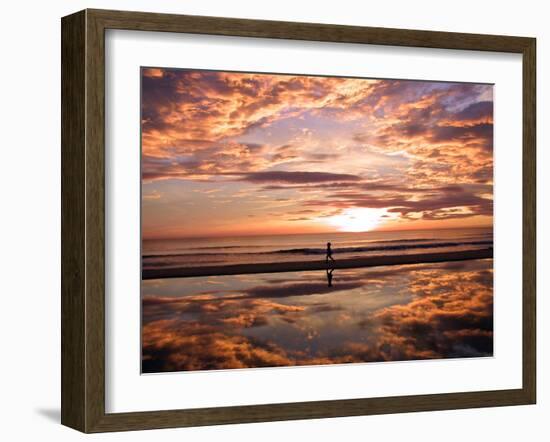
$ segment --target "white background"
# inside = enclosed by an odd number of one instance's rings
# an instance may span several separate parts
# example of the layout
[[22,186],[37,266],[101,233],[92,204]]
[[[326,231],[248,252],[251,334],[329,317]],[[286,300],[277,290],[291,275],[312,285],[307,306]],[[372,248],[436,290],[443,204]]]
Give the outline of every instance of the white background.
[[[121,412],[340,399],[521,388],[521,366],[522,214],[521,180],[522,102],[522,65],[520,55],[459,51],[272,40],[117,31],[108,31],[106,46],[106,185],[109,190],[106,195],[106,412]],[[140,376],[138,368],[140,352],[140,159],[139,152],[140,66],[172,66],[243,71],[286,72],[365,77],[471,81],[495,84],[495,219],[495,357],[377,364],[345,364],[326,366],[192,372]]]
[[85,7],[120,9],[377,26],[536,36],[538,40],[538,87],[539,257],[539,338],[539,403],[535,406],[393,415],[156,431],[90,436],[100,440],[147,440],[153,437],[160,440],[260,439],[264,441],[307,438],[323,440],[355,436],[398,440],[449,441],[480,440],[547,440],[550,431],[547,418],[550,412],[550,388],[545,376],[549,368],[550,349],[548,343],[550,328],[543,316],[549,305],[544,295],[550,290],[550,278],[542,272],[550,263],[550,236],[542,227],[550,222],[550,210],[543,191],[550,183],[543,171],[550,167],[550,154],[542,148],[550,143],[550,130],[542,124],[550,119],[550,86],[542,79],[550,77],[550,30],[547,25],[548,12],[541,1],[505,2],[464,1],[445,8],[437,1],[402,1],[367,3],[342,0],[335,2],[284,1],[270,2],[221,1],[177,2],[165,0],[128,2],[109,0],[31,2],[22,0],[15,4],[4,5],[2,16],[2,68],[0,72],[0,126],[2,130],[2,160],[0,164],[0,193],[2,200],[0,269],[2,277],[3,312],[0,327],[3,345],[0,381],[2,422],[0,435],[7,440],[42,438],[54,440],[77,440],[86,437],[59,425],[60,255],[60,149],[59,145],[60,97],[60,42],[59,17]]

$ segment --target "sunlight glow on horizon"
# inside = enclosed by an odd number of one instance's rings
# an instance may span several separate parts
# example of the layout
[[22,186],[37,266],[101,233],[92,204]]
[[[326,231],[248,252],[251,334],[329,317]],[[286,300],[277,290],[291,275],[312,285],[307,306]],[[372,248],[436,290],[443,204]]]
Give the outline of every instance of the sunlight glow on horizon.
[[387,209],[363,208],[348,208],[343,210],[340,214],[332,216],[326,219],[326,222],[335,227],[342,232],[366,232],[371,231],[393,218],[397,218],[388,213]]

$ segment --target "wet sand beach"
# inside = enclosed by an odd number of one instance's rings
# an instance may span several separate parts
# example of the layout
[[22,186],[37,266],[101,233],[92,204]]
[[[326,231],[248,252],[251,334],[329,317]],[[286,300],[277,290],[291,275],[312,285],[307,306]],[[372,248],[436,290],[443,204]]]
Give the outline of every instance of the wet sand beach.
[[169,278],[242,274],[265,273],[316,270],[323,270],[329,268],[340,269],[409,264],[432,263],[452,261],[493,258],[493,248],[484,249],[436,253],[427,253],[365,257],[346,259],[337,259],[328,263],[324,260],[287,262],[275,263],[243,264],[177,268],[148,269],[142,270],[142,280]]

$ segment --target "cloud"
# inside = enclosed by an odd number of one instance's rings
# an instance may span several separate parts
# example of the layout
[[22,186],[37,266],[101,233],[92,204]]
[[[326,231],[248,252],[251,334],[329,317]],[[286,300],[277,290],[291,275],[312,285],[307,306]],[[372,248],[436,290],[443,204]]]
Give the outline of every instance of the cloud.
[[321,107],[348,90],[354,84],[347,79],[312,77],[296,77],[281,75],[239,74],[218,72],[187,70],[164,70],[162,76],[144,75],[142,79],[142,121],[144,148],[148,151],[162,151],[163,147],[174,146],[182,143],[206,140],[216,142],[229,137],[241,135],[255,128],[268,126],[277,118],[283,118],[306,109]]
[[148,295],[143,298],[143,371],[148,372],[323,364],[481,356],[490,356],[493,351],[493,279],[491,260],[399,266],[385,268],[336,270],[332,288],[327,288],[324,274],[314,275],[313,280],[303,281],[304,275],[291,273],[275,277],[268,275],[238,290],[228,289],[182,297]]
[[493,355],[493,306],[492,271],[468,272],[451,272],[440,275],[433,271],[420,272],[410,290],[418,294],[409,304],[392,306],[378,311],[362,325],[377,327],[380,338],[378,344],[386,358],[412,359],[427,358],[488,356]]
[[486,187],[468,189],[453,185],[427,188],[401,188],[397,186],[370,186],[366,184],[363,189],[387,191],[381,195],[367,192],[361,188],[350,188],[326,195],[326,199],[310,199],[303,202],[304,206],[315,207],[324,207],[328,206],[342,208],[356,207],[377,208],[387,208],[389,213],[398,213],[404,216],[418,212],[425,219],[446,219],[476,215],[483,215],[492,216],[493,210],[493,200],[477,195],[487,191]]
[[[308,208],[324,206],[329,212],[349,207],[388,207],[405,217],[418,212],[423,219],[440,220],[492,215],[493,153],[493,106],[492,85],[402,80],[380,80],[148,68],[142,73],[142,179],[146,185],[157,180],[216,182],[233,182],[247,198],[240,200],[251,204],[254,199],[276,201],[282,198]],[[298,219],[285,213],[286,207],[281,206],[276,218],[290,222]],[[451,192],[450,186],[462,188],[461,192]],[[298,218],[311,223],[314,216]],[[261,222],[262,214],[255,214],[255,219]]]
[[437,126],[430,132],[429,137],[431,140],[438,143],[446,141],[459,140],[488,140],[492,139],[493,133],[493,125],[491,124],[484,123],[471,126]]
[[175,154],[169,157],[160,157],[148,155],[142,155],[142,176],[143,180],[173,179],[203,180],[211,176],[222,175],[235,175],[237,171],[253,170],[267,166],[269,162],[260,155],[266,146],[255,143],[245,143],[229,142],[221,146],[213,146],[179,155]]
[[349,290],[363,286],[361,282],[343,282],[334,287],[328,287],[326,282],[322,282],[314,283],[309,282],[289,284],[282,284],[263,286],[256,286],[247,291],[244,297],[253,298],[276,298],[322,294]]
[[146,325],[143,330],[143,343],[142,370],[146,373],[193,370],[279,366],[289,365],[289,360],[284,350],[272,345],[268,345],[253,341],[243,336],[233,336],[212,330],[197,324],[184,324],[176,320],[169,320]]
[[287,171],[268,171],[264,172],[256,172],[247,174],[242,179],[246,181],[259,183],[272,182],[277,182],[294,184],[307,183],[331,182],[344,181],[358,181],[362,178],[356,175],[324,172],[309,172]]
[[483,120],[492,122],[493,118],[493,101],[480,101],[469,105],[462,110],[454,114],[454,118],[459,121],[478,121]]

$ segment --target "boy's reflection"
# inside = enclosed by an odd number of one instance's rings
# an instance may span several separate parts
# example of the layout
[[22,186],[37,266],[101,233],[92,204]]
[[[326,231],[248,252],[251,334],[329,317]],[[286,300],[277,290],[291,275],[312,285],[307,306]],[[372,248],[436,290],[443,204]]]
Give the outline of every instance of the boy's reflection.
[[328,287],[332,287],[332,283],[334,268],[330,269],[327,269],[326,271]]

